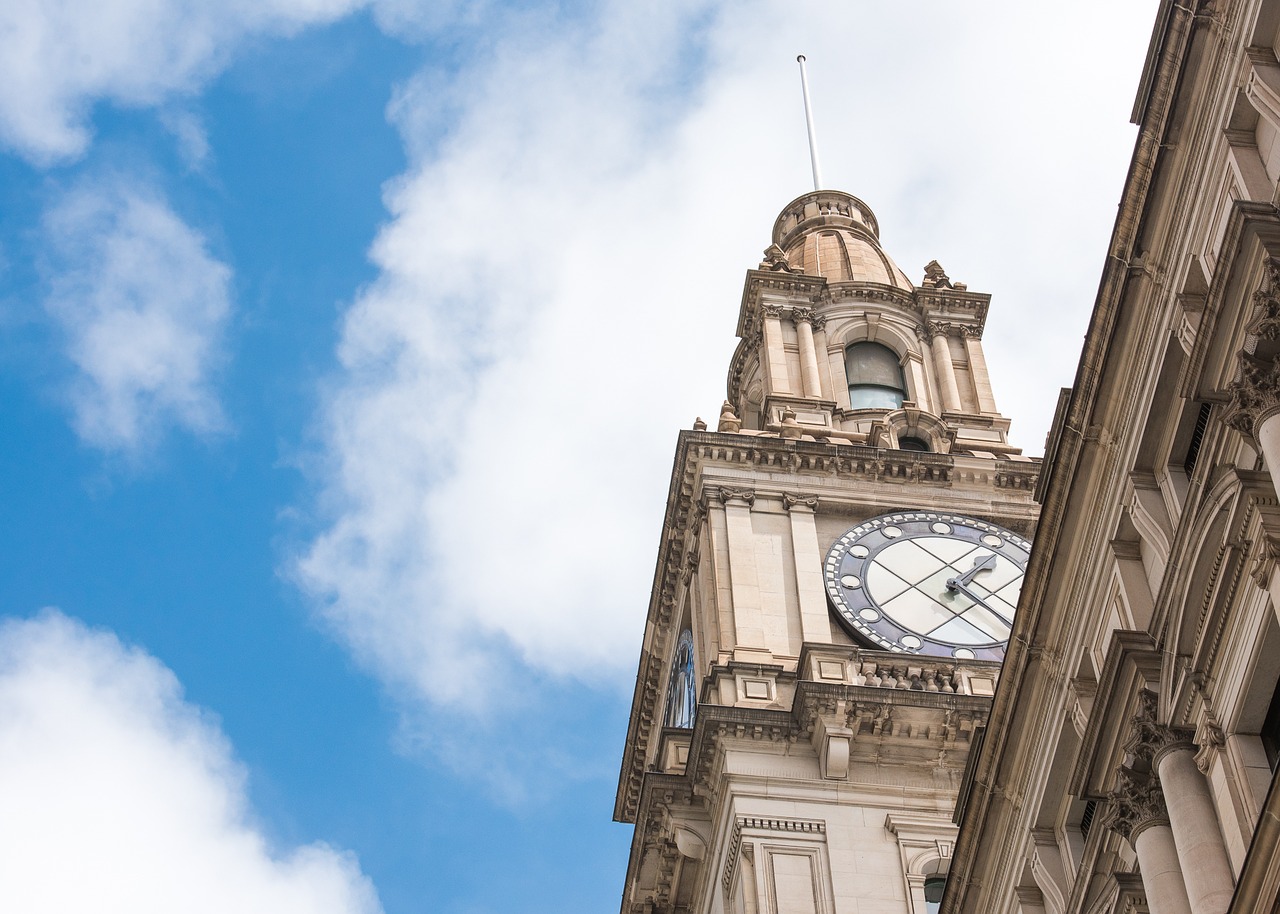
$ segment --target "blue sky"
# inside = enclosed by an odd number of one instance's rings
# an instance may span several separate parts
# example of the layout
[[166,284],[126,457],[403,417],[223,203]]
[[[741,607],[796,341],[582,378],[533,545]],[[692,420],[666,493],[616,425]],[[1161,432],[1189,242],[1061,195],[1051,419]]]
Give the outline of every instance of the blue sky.
[[912,277],[937,256],[953,277],[995,295],[986,344],[999,402],[1028,453],[1039,453],[1058,386],[1069,385],[1134,134],[1126,121],[1155,7],[1078,9],[1069,22],[1042,21],[1022,3],[928,4],[909,12],[868,4],[666,2],[535,5],[290,0],[209,6],[176,0],[67,0],[0,9],[0,792],[0,909],[25,911],[526,912],[612,910],[618,903],[631,828],[609,821],[675,434],[721,402],[743,271],[757,261],[777,211],[810,186],[794,54],[808,54],[826,178],[876,209],[886,249]]

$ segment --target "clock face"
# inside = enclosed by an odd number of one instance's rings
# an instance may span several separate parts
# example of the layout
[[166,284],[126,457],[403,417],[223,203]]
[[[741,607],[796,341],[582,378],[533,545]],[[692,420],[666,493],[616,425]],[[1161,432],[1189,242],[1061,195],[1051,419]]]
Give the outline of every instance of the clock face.
[[965,659],[1003,660],[1030,551],[1030,542],[995,524],[955,514],[927,512],[900,512],[869,519],[845,533],[832,545],[823,568],[826,589],[840,620],[851,633],[882,649]]

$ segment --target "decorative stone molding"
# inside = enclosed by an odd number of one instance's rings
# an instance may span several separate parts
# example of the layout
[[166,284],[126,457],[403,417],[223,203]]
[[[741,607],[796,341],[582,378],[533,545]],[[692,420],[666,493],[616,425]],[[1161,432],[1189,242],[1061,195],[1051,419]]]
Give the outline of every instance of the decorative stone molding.
[[736,819],[721,879],[726,892],[730,891],[739,861],[744,852],[750,857],[752,850],[751,845],[743,846],[743,829],[820,836],[827,834],[825,821],[785,818],[738,816]]
[[769,318],[780,319],[785,311],[784,306],[772,303],[767,303],[760,307],[764,316]]
[[798,323],[803,322],[812,323],[814,316],[814,311],[810,308],[797,307],[792,309],[791,314],[792,319]]
[[797,495],[789,493],[783,493],[782,500],[785,509],[789,511],[796,507],[806,508],[812,511],[816,511],[819,499],[817,495]]
[[823,316],[814,314],[809,318],[814,331],[821,331],[825,329],[827,319]]

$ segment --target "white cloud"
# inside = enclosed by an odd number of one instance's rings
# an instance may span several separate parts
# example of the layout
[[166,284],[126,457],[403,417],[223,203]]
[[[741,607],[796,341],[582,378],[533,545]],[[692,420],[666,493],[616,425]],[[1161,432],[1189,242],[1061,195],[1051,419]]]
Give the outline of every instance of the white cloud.
[[363,5],[363,0],[228,0],[212,3],[197,0],[9,0],[0,6],[0,142],[36,162],[47,163],[80,155],[89,141],[88,114],[95,102],[108,101],[127,107],[155,106],[172,97],[192,94],[223,67],[236,46],[250,35],[289,35],[304,27],[332,21]]
[[221,731],[201,711],[185,702],[175,676],[153,657],[51,610],[33,620],[0,622],[0,822],[0,909],[28,914],[93,911],[105,914],[223,914],[230,911],[268,914],[374,914],[381,910],[375,892],[353,856],[319,843],[286,850],[272,848],[255,823],[245,797],[245,775]]
[[49,255],[44,265],[50,290],[44,307],[61,329],[75,374],[67,390],[76,430],[84,442],[104,450],[134,455],[153,443],[170,423],[204,435],[224,427],[224,417],[211,381],[221,359],[221,341],[231,309],[229,268],[209,254],[204,237],[182,221],[158,195],[136,184],[113,180],[96,184],[83,184],[62,196],[46,213],[43,227]]
[[[328,466],[319,503],[331,522],[300,559],[296,573],[359,656],[400,694],[445,704],[477,703],[512,685],[502,671],[513,656],[542,671],[625,683],[641,635],[675,434],[699,413],[713,421],[723,393],[744,269],[757,263],[778,210],[809,187],[795,53],[808,53],[828,185],[854,191],[876,209],[887,249],[913,278],[936,256],[955,278],[995,295],[986,343],[1000,404],[1029,450],[1039,451],[1057,387],[1070,382],[1133,135],[1126,122],[1152,10],[1120,14],[1109,4],[1040,22],[1022,4],[877,6],[806,3],[668,4],[657,10],[619,1],[592,7],[599,18],[579,24],[527,17],[493,25],[491,48],[451,81],[427,71],[391,107],[416,163],[387,193],[392,219],[372,250],[382,275],[351,307],[342,329],[341,368],[321,416]],[[446,137],[436,137],[442,110],[458,117]],[[1076,65],[1085,46],[1093,64]]]

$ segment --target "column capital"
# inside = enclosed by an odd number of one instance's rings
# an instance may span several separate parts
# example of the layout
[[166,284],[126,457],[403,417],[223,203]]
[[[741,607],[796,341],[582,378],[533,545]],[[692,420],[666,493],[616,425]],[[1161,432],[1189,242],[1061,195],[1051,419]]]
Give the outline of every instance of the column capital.
[[802,322],[812,324],[814,317],[814,312],[812,308],[804,307],[794,307],[791,311],[791,318],[798,324]]
[[761,306],[761,310],[764,316],[768,318],[779,319],[781,318],[785,310],[783,305],[772,303],[766,303]]
[[[1280,259],[1269,257],[1264,264],[1266,276],[1262,286],[1252,296],[1253,316],[1245,330],[1247,337],[1245,350],[1239,353],[1240,367],[1237,379],[1226,388],[1230,398],[1226,420],[1229,425],[1248,436],[1256,438],[1257,430],[1266,419],[1280,411],[1280,359],[1259,357],[1255,354],[1260,341],[1273,344],[1280,340]],[[1264,354],[1274,352],[1275,345],[1263,346]]]
[[956,327],[952,324],[948,322],[936,321],[926,321],[924,324],[924,334],[927,340],[931,340],[935,337],[940,336],[946,337],[954,334]]
[[1225,420],[1229,426],[1252,438],[1256,438],[1257,430],[1265,420],[1280,412],[1280,360],[1259,358],[1246,352],[1241,351],[1239,377],[1227,387],[1229,402]]
[[1154,771],[1161,758],[1170,751],[1178,749],[1195,750],[1192,731],[1169,726],[1158,721],[1158,698],[1154,692],[1144,689],[1139,694],[1139,708],[1131,722],[1132,732],[1125,745],[1126,750],[1138,759],[1149,760]]
[[1132,843],[1144,829],[1156,825],[1169,825],[1167,806],[1157,778],[1150,774],[1140,774],[1127,767],[1122,767],[1117,778],[1116,788],[1109,796],[1112,806],[1112,814],[1108,822],[1110,828]]
[[783,493],[782,498],[784,508],[789,511],[794,509],[798,509],[812,513],[816,511],[819,499],[817,495],[811,495]]
[[720,487],[718,493],[720,499],[722,503],[727,504],[732,501],[739,501],[745,504],[749,507],[753,505],[756,495],[754,489],[746,488]]

